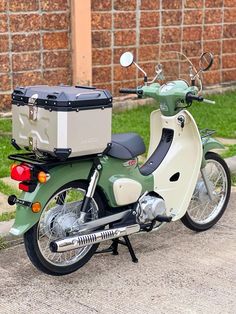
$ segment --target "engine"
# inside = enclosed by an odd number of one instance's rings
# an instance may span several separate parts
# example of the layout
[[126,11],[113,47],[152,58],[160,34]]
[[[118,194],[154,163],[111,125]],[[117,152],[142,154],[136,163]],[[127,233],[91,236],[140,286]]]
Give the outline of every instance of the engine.
[[141,199],[140,204],[142,206],[139,206],[138,219],[139,223],[143,223],[143,224],[152,222],[157,216],[158,215],[165,215],[166,211],[165,204],[164,200],[155,196],[146,195]]

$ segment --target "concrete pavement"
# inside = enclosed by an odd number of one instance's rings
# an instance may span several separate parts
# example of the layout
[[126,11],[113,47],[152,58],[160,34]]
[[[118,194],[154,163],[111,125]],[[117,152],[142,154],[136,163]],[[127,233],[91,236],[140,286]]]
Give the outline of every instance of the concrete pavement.
[[63,277],[51,277],[38,272],[31,264],[26,256],[23,246],[19,245],[0,252],[0,314],[58,313],[83,314],[101,313],[124,314],[188,313],[235,314],[236,302],[236,188],[233,188],[232,196],[228,207],[223,217],[214,228],[202,233],[196,233],[187,229],[179,222],[167,225],[159,231],[150,234],[136,235],[131,236],[131,240],[139,260],[138,264],[132,264],[126,248],[122,247],[118,256],[106,255],[97,255],[84,267],[73,274]]

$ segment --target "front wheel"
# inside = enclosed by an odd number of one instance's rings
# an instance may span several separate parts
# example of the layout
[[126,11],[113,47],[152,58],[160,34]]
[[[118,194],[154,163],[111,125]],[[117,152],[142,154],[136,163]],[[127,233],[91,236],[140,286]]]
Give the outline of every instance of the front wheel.
[[223,214],[227,206],[229,200],[231,187],[231,182],[230,173],[227,165],[223,159],[217,154],[212,152],[208,152],[205,157],[206,162],[205,171],[209,182],[209,186],[212,190],[213,200],[209,198],[205,184],[202,176],[200,175],[197,182],[195,190],[193,195],[188,209],[186,213],[181,220],[185,226],[192,230],[197,231],[204,231],[210,228],[217,223]]
[[[48,201],[42,212],[39,222],[24,234],[24,240],[26,251],[31,261],[35,267],[44,272],[51,275],[65,275],[75,271],[87,263],[95,252],[99,244],[84,246],[84,247],[60,253],[53,253],[50,249],[50,243],[54,240],[62,238],[66,238],[68,229],[72,227],[80,228],[78,220],[84,196],[85,196],[87,185],[82,182],[71,182],[58,190]],[[104,207],[102,200],[96,190],[91,202],[90,208],[88,212],[86,222],[100,218]]]

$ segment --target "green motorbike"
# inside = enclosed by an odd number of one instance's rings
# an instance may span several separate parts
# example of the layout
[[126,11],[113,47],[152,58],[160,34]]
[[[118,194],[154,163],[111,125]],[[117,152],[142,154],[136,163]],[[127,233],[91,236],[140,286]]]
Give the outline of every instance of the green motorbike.
[[[223,159],[211,150],[224,147],[219,142],[211,137],[212,130],[199,131],[193,117],[187,110],[193,101],[214,103],[200,96],[197,82],[201,83],[200,74],[212,66],[213,56],[209,53],[203,53],[200,59],[200,68],[198,72],[190,63],[190,84],[184,79],[179,78],[160,85],[155,81],[163,79],[163,70],[161,64],[156,67],[156,75],[152,81],[148,82],[146,73],[135,63],[131,52],[125,52],[119,61],[124,68],[135,64],[144,74],[144,85],[135,89],[121,89],[120,93],[134,93],[140,97],[150,97],[159,101],[160,109],[153,111],[150,118],[150,142],[146,162],[140,166],[137,157],[147,151],[140,135],[134,133],[114,134],[103,152],[78,156],[65,156],[65,151],[53,150],[59,155],[51,156],[37,152],[32,147],[32,152],[12,155],[8,157],[17,162],[11,168],[11,178],[20,181],[19,187],[23,192],[19,198],[13,195],[9,196],[9,204],[16,205],[16,219],[10,233],[17,236],[23,235],[26,251],[32,263],[40,270],[51,275],[65,275],[77,270],[89,261],[95,253],[111,252],[117,254],[119,244],[126,245],[134,262],[138,261],[129,239],[129,235],[137,233],[158,230],[167,223],[171,223],[180,219],[189,228],[196,231],[203,231],[209,229],[220,219],[226,208],[229,200],[231,183],[229,170]],[[99,242],[112,241],[108,249],[98,251]],[[31,126],[35,124],[34,111],[29,112]],[[35,95],[30,98],[29,102],[35,101]],[[30,143],[34,146],[34,140],[30,139]],[[17,143],[13,141],[14,145],[17,149]],[[18,103],[16,110],[20,108]]]

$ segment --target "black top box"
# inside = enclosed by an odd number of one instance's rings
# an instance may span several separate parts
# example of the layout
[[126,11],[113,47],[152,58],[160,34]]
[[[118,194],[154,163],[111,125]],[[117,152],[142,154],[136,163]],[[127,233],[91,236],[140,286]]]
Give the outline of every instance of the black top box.
[[110,108],[112,107],[112,96],[108,90],[95,89],[95,87],[77,86],[73,87],[69,86],[57,86],[39,85],[34,86],[22,87],[17,87],[12,94],[12,104],[17,106],[32,105],[43,108],[47,110],[54,111],[73,111]]

